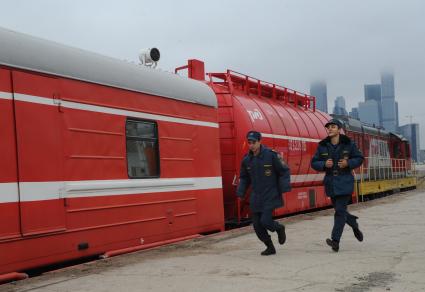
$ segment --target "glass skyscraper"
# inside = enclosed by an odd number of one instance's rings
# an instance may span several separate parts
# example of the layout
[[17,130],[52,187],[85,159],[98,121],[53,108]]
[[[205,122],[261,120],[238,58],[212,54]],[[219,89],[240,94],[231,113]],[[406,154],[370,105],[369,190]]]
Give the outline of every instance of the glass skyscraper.
[[394,81],[394,77],[392,73],[386,72],[381,73],[381,87],[382,109],[382,126],[388,131],[397,132],[397,123],[396,119],[397,119],[395,99]]
[[370,125],[376,127],[380,125],[379,114],[378,116],[379,110],[379,105],[377,101],[373,99],[364,102],[360,102],[358,108],[358,112],[360,120],[361,121]]
[[377,118],[378,122],[375,126],[383,126],[382,117],[382,106],[381,89],[381,85],[379,84],[368,84],[364,85],[364,91],[365,101],[374,100],[377,102],[378,107]]
[[365,83],[364,88],[365,101],[372,100],[376,100],[377,102],[381,102],[381,85],[379,84],[366,84]]
[[316,109],[327,113],[328,111],[327,98],[327,87],[326,82],[322,81],[318,81],[311,84],[310,89],[310,95],[315,96],[316,98]]
[[347,116],[348,114],[346,110],[346,106],[345,99],[343,96],[337,96],[335,100],[335,105],[333,110],[333,114],[342,115],[343,115]]
[[416,162],[420,161],[420,145],[419,128],[419,124],[415,123],[411,124],[404,125],[399,128],[400,132],[409,142],[411,147],[412,159],[416,161]]
[[360,120],[359,116],[359,112],[357,107],[353,107],[350,113],[349,114],[350,117],[354,119]]

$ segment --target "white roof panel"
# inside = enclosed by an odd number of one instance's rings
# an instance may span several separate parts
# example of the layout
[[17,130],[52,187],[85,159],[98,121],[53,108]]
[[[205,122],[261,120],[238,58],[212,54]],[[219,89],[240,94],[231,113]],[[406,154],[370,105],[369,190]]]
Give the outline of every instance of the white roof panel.
[[0,65],[2,65],[50,74],[134,91],[213,107],[217,107],[217,99],[212,89],[202,82],[162,71],[153,69],[94,53],[12,31],[0,27]]

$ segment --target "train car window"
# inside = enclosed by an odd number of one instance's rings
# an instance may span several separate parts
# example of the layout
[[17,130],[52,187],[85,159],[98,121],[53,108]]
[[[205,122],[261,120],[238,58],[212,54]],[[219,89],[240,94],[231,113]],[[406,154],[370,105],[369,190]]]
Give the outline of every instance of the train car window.
[[157,125],[156,122],[132,120],[127,120],[126,125],[126,142],[127,154],[128,176],[131,178],[152,178],[159,177],[159,162],[158,139]]
[[399,146],[396,141],[393,145],[393,155],[395,158],[399,158],[400,156],[399,150]]

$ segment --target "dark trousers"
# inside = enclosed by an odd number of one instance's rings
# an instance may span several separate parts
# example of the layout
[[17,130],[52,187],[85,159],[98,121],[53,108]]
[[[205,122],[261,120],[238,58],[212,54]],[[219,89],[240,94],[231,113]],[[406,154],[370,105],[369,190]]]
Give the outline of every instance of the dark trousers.
[[279,229],[282,228],[282,225],[276,221],[273,220],[272,214],[273,210],[265,210],[262,212],[258,212],[252,213],[253,226],[257,236],[262,242],[266,242],[270,240],[271,239],[269,234],[268,234],[267,230],[274,232]]
[[332,231],[332,240],[339,242],[343,232],[344,227],[346,223],[353,228],[359,228],[356,220],[359,217],[350,214],[347,210],[347,205],[351,199],[351,195],[345,195],[343,196],[336,196],[331,198],[333,206],[335,211],[334,218],[334,225]]

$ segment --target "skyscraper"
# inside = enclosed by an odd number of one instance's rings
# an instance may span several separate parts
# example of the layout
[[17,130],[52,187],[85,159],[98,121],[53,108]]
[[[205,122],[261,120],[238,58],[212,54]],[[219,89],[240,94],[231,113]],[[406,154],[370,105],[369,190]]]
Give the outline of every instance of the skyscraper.
[[359,105],[358,110],[360,121],[361,121],[370,125],[375,126],[379,126],[380,121],[379,120],[379,114],[378,116],[379,108],[378,101],[371,99],[364,102],[360,102]]
[[419,161],[421,162],[425,162],[425,150],[421,149],[423,150],[420,150],[420,156]]
[[398,103],[396,100],[395,104],[396,116],[396,130],[398,133],[399,123],[399,114]]
[[381,85],[379,84],[366,84],[365,83],[364,88],[365,101],[371,100],[375,100],[380,103],[381,101]]
[[310,87],[310,95],[315,96],[316,98],[316,109],[327,113],[328,112],[327,99],[327,87],[326,82],[322,81],[318,81],[313,83],[312,83]]
[[383,126],[382,121],[382,106],[381,89],[381,85],[379,84],[366,84],[365,86],[364,84],[364,89],[365,101],[374,100],[377,102],[378,108],[378,113],[377,111],[378,118],[378,122],[375,126]]
[[350,113],[349,114],[350,117],[354,119],[360,120],[359,116],[359,112],[357,107],[353,107]]
[[388,72],[381,73],[381,87],[382,109],[382,126],[388,131],[395,132],[397,131],[396,124],[397,124],[396,119],[395,91],[394,88],[394,77],[392,73]]
[[347,116],[348,114],[345,107],[345,100],[343,96],[337,96],[335,100],[335,105],[333,110],[333,114],[342,115],[343,115]]
[[408,124],[404,125],[399,128],[401,134],[409,141],[411,149],[412,157],[412,159],[416,161],[416,162],[420,161],[420,145],[419,128],[419,124],[415,123],[411,123],[413,124]]

